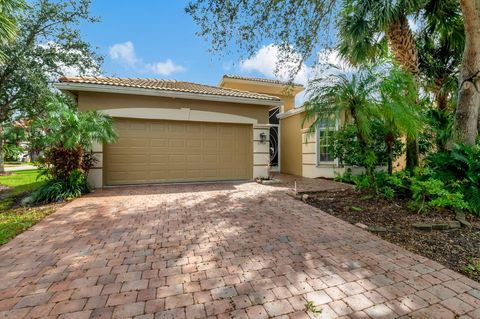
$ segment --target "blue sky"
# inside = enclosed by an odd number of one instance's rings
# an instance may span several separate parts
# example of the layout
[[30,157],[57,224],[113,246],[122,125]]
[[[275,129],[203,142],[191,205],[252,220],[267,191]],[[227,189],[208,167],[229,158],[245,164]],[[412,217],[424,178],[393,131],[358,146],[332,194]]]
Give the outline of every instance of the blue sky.
[[209,43],[195,34],[197,28],[190,16],[183,11],[187,1],[182,0],[166,1],[142,0],[117,0],[113,1],[101,0],[93,0],[92,7],[92,14],[101,18],[99,23],[82,25],[82,32],[85,39],[98,48],[98,52],[105,57],[103,71],[105,75],[127,77],[149,77],[173,79],[212,84],[217,84],[223,74],[229,73],[268,77],[272,77],[268,70],[258,71],[255,65],[249,68],[240,66],[239,56],[235,54],[214,55],[208,51]]
[[[182,80],[217,85],[223,74],[238,74],[248,76],[256,76],[286,80],[287,74],[275,74],[276,54],[277,48],[266,41],[264,47],[260,47],[254,56],[246,60],[241,60],[238,54],[229,52],[222,55],[215,55],[208,51],[209,43],[195,34],[198,29],[191,17],[184,12],[187,0],[160,1],[148,0],[117,0],[113,1],[103,0],[92,0],[92,14],[99,17],[101,22],[94,24],[84,24],[81,28],[84,38],[92,44],[105,59],[103,66],[103,75],[126,77],[147,77]],[[304,64],[294,81],[305,85],[312,69]]]

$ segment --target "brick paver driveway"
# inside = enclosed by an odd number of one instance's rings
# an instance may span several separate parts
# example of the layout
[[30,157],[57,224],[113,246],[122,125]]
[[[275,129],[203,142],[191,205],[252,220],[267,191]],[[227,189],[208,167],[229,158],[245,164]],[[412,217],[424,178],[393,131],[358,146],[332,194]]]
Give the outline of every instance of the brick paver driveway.
[[286,195],[284,189],[247,183],[116,188],[97,192],[69,204],[8,244],[0,248],[0,318],[48,317],[73,318],[121,318],[126,317],[151,318],[264,318],[307,318],[314,315],[304,312],[306,301],[312,301],[322,312],[316,317],[387,318],[401,317],[428,318],[480,318],[480,284],[447,269],[439,264],[399,248]]

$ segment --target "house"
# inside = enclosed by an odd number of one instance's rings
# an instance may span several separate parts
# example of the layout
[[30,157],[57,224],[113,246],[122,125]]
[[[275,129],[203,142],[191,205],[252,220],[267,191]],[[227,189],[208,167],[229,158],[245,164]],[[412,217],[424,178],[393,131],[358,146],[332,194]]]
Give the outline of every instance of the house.
[[318,138],[307,135],[302,126],[303,108],[295,108],[295,95],[304,90],[302,85],[287,85],[283,82],[272,80],[225,75],[218,86],[212,86],[182,81],[104,77],[62,77],[56,85],[58,89],[75,97],[80,111],[96,110],[112,116],[119,138],[115,144],[95,145],[93,151],[98,161],[88,177],[95,187],[121,185],[155,183],[232,180],[247,180],[268,176],[270,170],[307,177],[332,177],[337,169],[334,160],[329,157],[322,145],[318,145]]

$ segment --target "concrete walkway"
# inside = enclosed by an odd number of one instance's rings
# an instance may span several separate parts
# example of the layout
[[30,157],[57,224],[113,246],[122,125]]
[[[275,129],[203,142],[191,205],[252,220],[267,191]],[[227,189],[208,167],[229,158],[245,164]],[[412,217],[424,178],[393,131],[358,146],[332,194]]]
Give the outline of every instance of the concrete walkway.
[[[450,270],[435,262],[407,251],[286,195],[287,188],[260,185],[255,183],[233,184],[215,184],[113,188],[90,194],[67,205],[0,249],[0,318],[313,318],[480,318],[480,284]],[[322,312],[315,316],[305,311],[307,301],[311,301]]]
[[6,165],[5,167],[5,171],[7,172],[18,171],[25,170],[29,170],[36,169],[37,167],[33,165]]

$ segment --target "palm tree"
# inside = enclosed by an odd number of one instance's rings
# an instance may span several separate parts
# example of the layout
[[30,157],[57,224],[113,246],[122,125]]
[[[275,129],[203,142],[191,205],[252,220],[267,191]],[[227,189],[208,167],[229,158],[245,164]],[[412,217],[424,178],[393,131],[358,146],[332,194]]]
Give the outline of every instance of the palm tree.
[[394,150],[394,145],[399,135],[405,136],[412,139],[416,139],[418,131],[422,129],[422,121],[416,105],[417,101],[414,78],[409,73],[390,63],[380,62],[378,66],[367,67],[363,66],[351,74],[339,73],[334,73],[324,79],[313,81],[309,90],[310,98],[305,104],[306,117],[303,122],[311,122],[310,131],[312,131],[323,121],[338,117],[342,114],[345,119],[344,124],[352,123],[355,127],[367,175],[373,180],[375,167],[377,163],[376,156],[373,150],[373,135],[375,126],[380,124],[384,140],[387,157],[388,172],[391,174],[393,170]]
[[430,0],[425,4],[423,18],[423,22],[416,37],[419,54],[420,71],[422,78],[426,84],[426,88],[434,94],[436,105],[439,110],[446,110],[450,102],[456,93],[458,86],[458,73],[461,62],[461,57],[465,44],[465,35],[464,31],[463,20],[458,1],[454,0]]
[[379,57],[387,52],[387,47],[391,50],[397,62],[407,71],[414,75],[419,74],[419,67],[418,54],[414,36],[408,22],[408,17],[417,13],[424,4],[424,0],[399,1],[379,0],[345,0],[341,9],[339,23],[339,51],[342,56],[354,65],[368,61],[374,61]]
[[[17,30],[15,13],[19,10],[25,7],[25,2],[22,0],[0,0],[0,44],[4,44],[9,42],[13,40],[17,34]],[[0,51],[0,61],[4,59],[5,55],[3,51]]]
[[378,104],[376,92],[378,92],[378,77],[368,67],[362,67],[352,74],[348,74],[335,72],[325,78],[311,82],[309,91],[310,99],[304,104],[305,110],[305,114],[304,123],[310,122],[310,130],[312,133],[322,121],[330,121],[344,115],[346,123],[352,122],[356,129],[357,139],[361,147],[366,174],[372,178],[376,164],[375,157],[369,146],[372,133],[372,118],[378,117]]
[[47,111],[31,122],[30,129],[32,132],[32,138],[33,146],[37,149],[41,149],[44,154],[44,158],[48,174],[57,179],[66,179],[75,170],[81,170],[86,175],[92,164],[91,151],[94,142],[105,143],[110,143],[115,141],[117,136],[114,130],[111,118],[96,111],[79,112],[65,100],[57,97],[52,99],[47,106]]
[[421,117],[416,107],[417,101],[417,96],[415,90],[415,82],[412,76],[408,73],[402,70],[397,67],[393,66],[386,76],[381,81],[379,89],[381,97],[380,108],[380,120],[382,121],[384,129],[386,150],[388,157],[387,163],[388,167],[388,173],[392,175],[393,169],[393,161],[394,159],[393,148],[397,135],[403,135],[410,139],[416,139],[418,133],[422,127],[422,122]]
[[[386,54],[388,47],[392,53],[395,59],[404,70],[415,76],[419,75],[419,64],[418,51],[413,33],[409,25],[408,18],[417,13],[424,5],[425,0],[396,1],[384,0],[380,1],[376,0],[346,0],[343,5],[339,25],[339,51],[341,55],[354,65],[368,61],[373,62],[381,56]],[[418,142],[407,137],[407,168],[412,169],[418,165]]]

